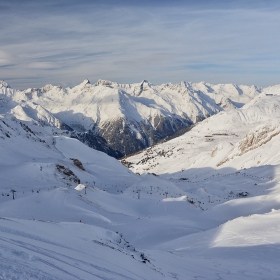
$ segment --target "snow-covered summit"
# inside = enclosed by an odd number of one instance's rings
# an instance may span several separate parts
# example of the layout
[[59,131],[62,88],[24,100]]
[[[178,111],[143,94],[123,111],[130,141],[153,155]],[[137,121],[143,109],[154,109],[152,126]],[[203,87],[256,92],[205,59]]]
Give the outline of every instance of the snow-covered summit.
[[[86,88],[89,87],[91,86],[89,85],[91,85],[89,80],[88,79],[84,79],[83,82],[78,85],[72,88],[74,89],[71,90],[75,91],[81,91]],[[70,90],[72,89],[68,89]]]
[[0,80],[0,88],[10,88],[9,84],[3,80]]
[[114,82],[112,82],[108,80],[98,79],[98,81],[93,85],[96,86],[100,86],[111,87],[115,87],[117,88],[119,84]]

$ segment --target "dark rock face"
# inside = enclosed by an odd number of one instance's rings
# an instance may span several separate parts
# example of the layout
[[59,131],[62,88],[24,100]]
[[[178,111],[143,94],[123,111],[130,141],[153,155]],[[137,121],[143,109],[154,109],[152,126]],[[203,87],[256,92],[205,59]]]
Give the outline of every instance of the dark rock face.
[[118,158],[122,157],[122,154],[116,150],[115,150],[110,147],[105,139],[98,135],[94,132],[93,131],[81,132],[72,131],[71,136],[73,138],[77,139],[85,144],[91,148],[101,151],[113,157]]
[[66,181],[68,180],[69,182],[73,182],[77,184],[80,184],[80,180],[73,172],[73,171],[68,168],[67,168],[62,165],[57,164],[56,167],[57,172],[59,173],[63,176],[62,179],[62,180],[66,180]]
[[61,130],[65,130],[72,131],[74,130],[69,126],[63,122],[61,122],[60,125],[59,129],[60,128]]
[[97,132],[75,133],[74,137],[91,147],[105,152],[114,157],[119,158],[129,154],[134,153],[155,144],[165,137],[169,136],[182,129],[191,125],[191,123],[182,119],[175,118],[166,118],[159,116],[153,120],[154,124],[153,126],[149,121],[139,123],[135,121],[131,121],[124,119],[120,119],[110,122],[103,123],[101,128],[98,129]]
[[99,130],[99,135],[106,140],[109,146],[114,150],[119,152],[123,156],[132,152],[136,150],[140,150],[144,148],[148,145],[148,140],[143,134],[139,133],[137,138],[137,132],[130,128],[133,127],[138,126],[138,124],[128,123],[124,119],[119,119],[114,122],[105,122]]
[[85,169],[81,161],[75,158],[70,158],[73,162],[75,166],[84,171],[85,171]]

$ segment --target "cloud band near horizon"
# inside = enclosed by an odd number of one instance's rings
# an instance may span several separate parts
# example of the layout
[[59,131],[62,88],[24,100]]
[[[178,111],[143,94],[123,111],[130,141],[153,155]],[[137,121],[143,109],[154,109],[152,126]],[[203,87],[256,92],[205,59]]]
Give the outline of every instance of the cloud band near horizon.
[[194,1],[174,1],[172,5],[167,1],[145,1],[140,5],[133,1],[109,1],[105,3],[100,1],[68,1],[60,0],[41,4],[34,1],[19,1],[1,2],[0,7],[1,26],[0,31],[0,79],[6,79],[14,88],[41,87],[48,83],[70,86],[80,83],[85,77],[94,80],[101,78],[123,83],[132,83],[146,79],[155,84],[170,82],[176,83],[183,80],[196,82],[203,81],[211,83],[229,83],[265,86],[278,84],[280,72],[280,55],[279,51],[280,39],[280,27],[279,4],[275,1],[248,1],[246,6],[239,1],[228,1],[226,6],[223,1],[212,1],[211,7],[207,1],[201,1],[199,5]]

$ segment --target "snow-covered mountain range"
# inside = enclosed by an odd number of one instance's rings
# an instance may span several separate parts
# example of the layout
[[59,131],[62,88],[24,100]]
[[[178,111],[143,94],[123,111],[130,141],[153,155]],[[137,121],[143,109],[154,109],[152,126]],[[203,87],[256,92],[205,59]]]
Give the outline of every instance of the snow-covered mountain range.
[[[238,162],[234,166],[239,169],[253,166],[257,164],[274,164],[279,162],[275,160],[275,152],[271,151],[271,156],[263,160],[263,154],[262,150],[269,151],[272,144],[278,141],[280,113],[280,86],[275,86],[266,89],[241,108],[227,111],[221,112],[199,123],[189,132],[180,137],[164,143],[153,146],[134,156],[126,158],[131,169],[135,172],[152,172],[160,174],[167,174],[182,171],[180,175],[184,177],[184,169],[189,171],[194,168],[206,167],[208,166],[216,170],[218,167],[233,166],[233,162]],[[250,153],[251,159],[246,158]]]
[[160,140],[185,128],[221,111],[241,107],[265,89],[252,86],[239,86],[228,84],[211,85],[203,82],[199,83],[191,83],[183,82],[179,84],[166,84],[155,86],[145,80],[140,83],[132,84],[119,84],[108,81],[100,80],[91,85],[88,80],[84,80],[79,86],[64,89],[59,86],[47,85],[40,89],[31,88],[23,91],[13,90],[4,81],[0,83],[0,95],[6,106],[2,106],[2,111],[10,112],[19,119],[24,120],[32,119],[36,122],[41,124],[68,130],[70,135],[82,141],[91,147],[101,150],[113,156],[118,157],[135,152],[155,144]]
[[[237,87],[230,85],[211,86],[206,83],[154,86],[146,82],[132,85],[118,85],[110,82],[100,81],[93,86],[86,82],[72,89],[47,86],[42,89],[19,91],[11,89],[5,82],[1,83],[0,120],[0,279],[171,279],[279,279],[280,213],[280,86],[259,89],[254,87]],[[115,110],[120,99],[125,97],[130,105],[120,105],[120,116],[129,115],[128,121],[145,120],[134,112],[157,111],[167,118],[172,110],[165,104],[172,104],[176,116],[183,106],[176,97],[181,95],[183,100],[184,94],[192,96],[197,103],[205,105],[204,118],[185,134],[166,142],[159,143],[122,160],[123,163],[72,138],[72,133],[90,133],[96,137],[102,119],[112,119],[110,108]],[[96,122],[93,100],[97,100],[97,96],[101,98],[99,109],[100,120]],[[182,121],[194,123],[196,114],[189,113]],[[228,104],[224,109],[219,103]],[[100,134],[101,145],[104,140]],[[202,89],[207,88],[207,95]]]

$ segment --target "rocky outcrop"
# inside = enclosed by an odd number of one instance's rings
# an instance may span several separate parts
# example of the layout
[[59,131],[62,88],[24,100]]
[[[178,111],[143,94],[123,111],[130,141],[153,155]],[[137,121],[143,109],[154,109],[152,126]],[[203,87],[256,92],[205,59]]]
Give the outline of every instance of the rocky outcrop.
[[238,142],[227,157],[217,164],[217,166],[220,166],[235,157],[241,156],[248,152],[252,150],[254,150],[264,145],[269,142],[272,138],[280,134],[280,121],[274,121],[274,122],[267,124],[259,126],[255,129],[247,134],[240,142]]

